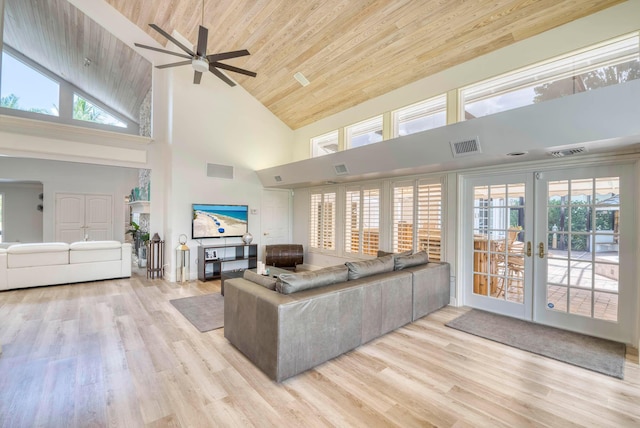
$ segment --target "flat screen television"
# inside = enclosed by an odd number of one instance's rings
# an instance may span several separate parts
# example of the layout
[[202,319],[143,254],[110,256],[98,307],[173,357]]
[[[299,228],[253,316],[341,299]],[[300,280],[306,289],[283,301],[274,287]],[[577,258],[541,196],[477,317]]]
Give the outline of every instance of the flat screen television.
[[203,204],[192,204],[192,239],[199,239],[229,237],[240,237],[248,232],[248,205]]

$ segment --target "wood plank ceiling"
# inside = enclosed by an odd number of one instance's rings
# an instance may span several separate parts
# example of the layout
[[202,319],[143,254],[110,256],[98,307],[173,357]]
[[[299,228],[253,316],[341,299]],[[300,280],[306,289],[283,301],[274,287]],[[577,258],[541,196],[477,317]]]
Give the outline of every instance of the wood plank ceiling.
[[[86,16],[66,0],[5,0],[5,16],[3,41],[10,46],[27,57],[135,122],[139,121],[140,107],[151,86],[151,64],[135,51]],[[84,66],[85,58],[92,60],[90,66]]]
[[[166,40],[147,26],[153,22],[171,34],[174,29],[195,43],[204,8],[204,26],[209,28],[208,53],[227,51],[247,48],[252,56],[226,61],[230,64],[258,72],[257,79],[229,73],[233,78],[291,128],[298,128],[455,65],[622,2],[622,0],[386,0],[204,0],[204,7],[201,0],[106,0],[116,9],[164,45]],[[304,88],[292,77],[300,70],[312,83]]]
[[[209,29],[208,54],[247,48],[252,56],[225,61],[229,64],[258,72],[257,78],[227,73],[293,130],[455,65],[622,2],[623,0],[284,0],[141,0],[100,0],[107,2],[164,46],[167,41],[147,25],[153,22],[171,34],[175,30],[193,43],[197,40],[198,25],[202,23]],[[148,88],[150,76],[139,56],[75,9],[64,0],[5,0],[7,13],[11,15],[5,24],[5,41],[104,102],[132,115]],[[303,88],[292,76],[301,71],[312,83]],[[94,62],[88,69],[81,66],[86,56]],[[40,33],[29,34],[28,28],[42,29]],[[177,60],[168,56],[166,63]],[[204,78],[216,78],[208,73]]]

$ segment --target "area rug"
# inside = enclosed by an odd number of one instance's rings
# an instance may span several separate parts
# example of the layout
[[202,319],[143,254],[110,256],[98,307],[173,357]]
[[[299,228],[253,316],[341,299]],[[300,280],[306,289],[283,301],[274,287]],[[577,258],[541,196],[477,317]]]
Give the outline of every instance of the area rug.
[[206,332],[224,327],[224,297],[217,293],[203,295],[170,300],[170,303],[201,332]]
[[474,309],[445,324],[446,326],[530,352],[621,379],[624,377],[624,362],[626,349],[624,344],[580,334]]

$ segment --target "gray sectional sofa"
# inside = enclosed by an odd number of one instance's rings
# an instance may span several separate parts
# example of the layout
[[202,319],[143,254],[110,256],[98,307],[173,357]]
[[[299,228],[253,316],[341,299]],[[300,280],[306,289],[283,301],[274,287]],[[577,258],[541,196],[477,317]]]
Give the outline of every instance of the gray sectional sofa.
[[425,252],[408,256],[390,255],[307,272],[281,274],[277,279],[264,277],[246,270],[244,277],[225,281],[224,334],[229,341],[267,375],[278,382],[312,368],[449,304],[449,281],[450,269],[448,263],[429,263]]

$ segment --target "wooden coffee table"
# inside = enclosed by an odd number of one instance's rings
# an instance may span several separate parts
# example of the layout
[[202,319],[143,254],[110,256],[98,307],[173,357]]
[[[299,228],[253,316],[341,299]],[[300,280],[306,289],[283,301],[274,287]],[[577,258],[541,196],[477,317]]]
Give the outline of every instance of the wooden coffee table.
[[[243,277],[244,273],[244,270],[240,270],[236,271],[223,271],[220,278],[221,280],[221,293],[224,297],[224,281],[228,279],[239,278]],[[275,267],[269,267],[269,276],[276,277],[283,273],[291,273],[294,271]],[[256,273],[257,269],[254,268],[255,269],[248,269]]]

